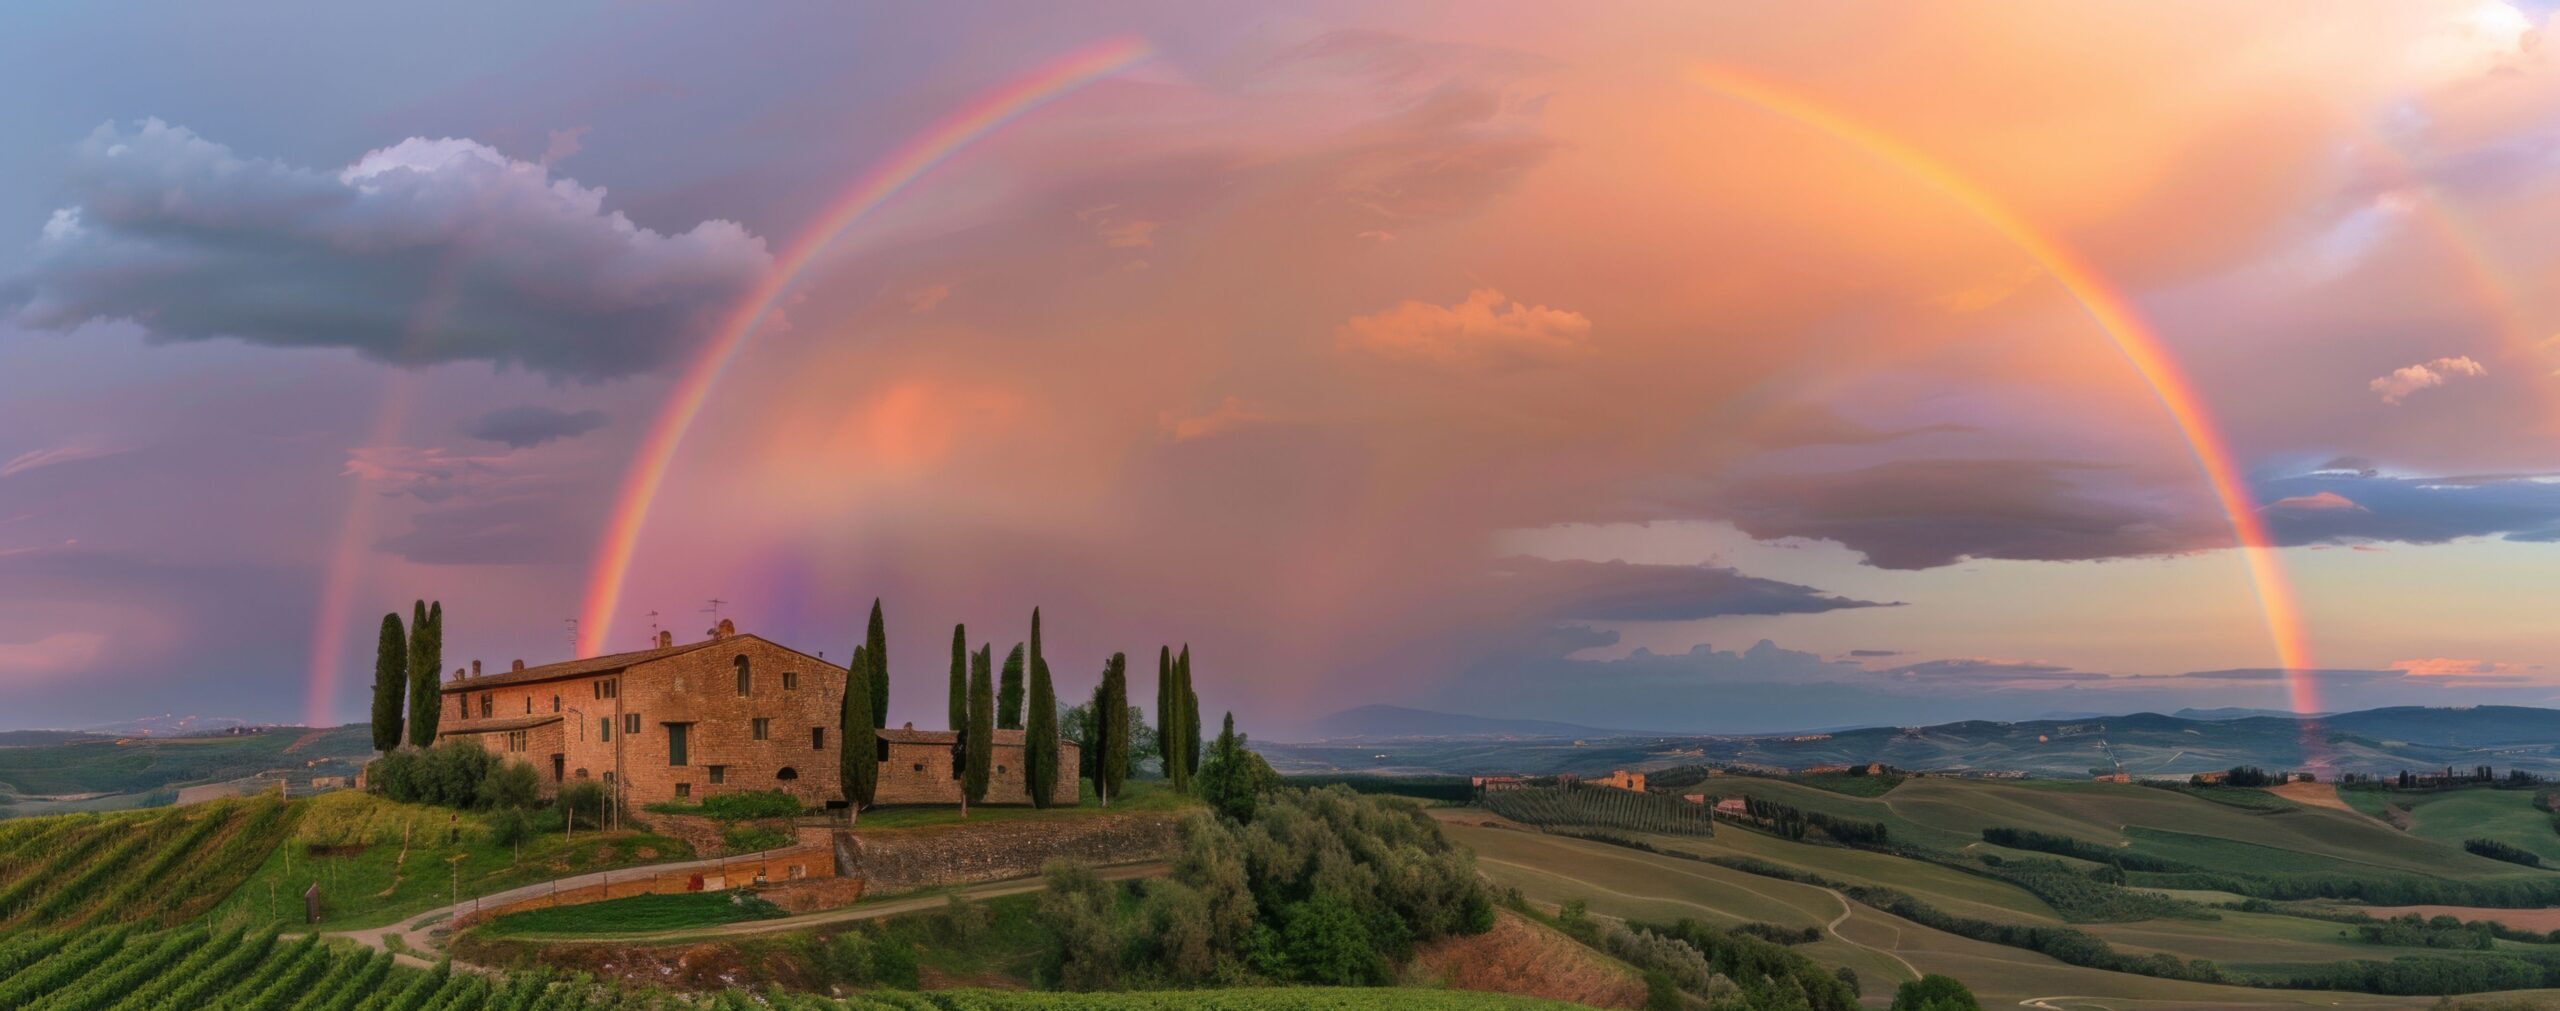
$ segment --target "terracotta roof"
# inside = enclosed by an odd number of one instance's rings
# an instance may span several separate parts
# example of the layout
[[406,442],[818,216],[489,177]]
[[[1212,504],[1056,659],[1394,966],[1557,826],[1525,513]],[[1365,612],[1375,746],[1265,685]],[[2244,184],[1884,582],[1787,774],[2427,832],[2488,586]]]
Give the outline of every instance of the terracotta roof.
[[[885,728],[877,731],[879,738],[893,743],[939,745],[950,745],[957,742],[957,733],[949,730],[921,730],[902,728]],[[993,744],[1020,746],[1026,741],[1027,731],[1016,729],[998,729],[993,732]]]
[[[795,653],[799,652],[748,633],[738,633],[726,638],[707,639],[660,648],[604,655],[445,681],[439,690],[446,694],[481,690],[493,687],[616,673],[632,667],[743,639],[751,639]],[[805,654],[800,654],[814,663],[838,670],[842,668]]]
[[439,737],[463,734],[473,734],[522,730],[561,721],[563,717],[557,713],[531,716],[523,716],[465,721],[439,726],[437,733]]

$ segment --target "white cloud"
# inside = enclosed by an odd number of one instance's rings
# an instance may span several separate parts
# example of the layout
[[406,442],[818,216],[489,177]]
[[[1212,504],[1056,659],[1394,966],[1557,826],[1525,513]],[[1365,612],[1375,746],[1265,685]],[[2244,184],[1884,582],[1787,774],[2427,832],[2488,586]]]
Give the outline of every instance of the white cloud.
[[2437,358],[2431,361],[2399,368],[2387,375],[2370,381],[2367,387],[2380,396],[2385,403],[2396,405],[2419,390],[2443,385],[2456,378],[2486,376],[2486,367],[2466,356]]

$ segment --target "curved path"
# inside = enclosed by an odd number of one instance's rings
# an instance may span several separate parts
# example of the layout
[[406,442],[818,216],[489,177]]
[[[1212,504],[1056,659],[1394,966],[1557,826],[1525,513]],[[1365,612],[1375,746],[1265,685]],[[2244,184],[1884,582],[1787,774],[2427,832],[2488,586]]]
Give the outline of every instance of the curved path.
[[[580,874],[501,891],[412,915],[388,925],[364,929],[325,932],[324,936],[346,938],[376,949],[392,952],[401,964],[430,969],[434,963],[420,956],[439,953],[432,934],[455,917],[560,891],[607,884],[612,880],[718,867],[737,859],[733,856],[653,864]],[[722,936],[781,931],[930,910],[948,902],[952,894],[978,900],[1040,890],[1046,886],[1038,876],[1002,880],[786,917],[657,932],[607,936],[528,937],[548,943],[627,943],[683,937]],[[1098,868],[1101,878],[1114,881],[1160,876],[1170,872],[1170,864],[1155,862]],[[496,970],[456,961],[455,968],[484,972]]]

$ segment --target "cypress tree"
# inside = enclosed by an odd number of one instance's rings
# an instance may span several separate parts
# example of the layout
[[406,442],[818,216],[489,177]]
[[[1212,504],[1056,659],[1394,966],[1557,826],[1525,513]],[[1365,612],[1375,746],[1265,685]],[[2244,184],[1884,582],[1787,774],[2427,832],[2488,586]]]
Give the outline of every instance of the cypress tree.
[[431,608],[422,600],[414,603],[411,631],[406,652],[410,691],[409,740],[413,745],[423,748],[433,746],[441,717],[441,611],[440,600]]
[[379,634],[372,702],[372,740],[377,751],[388,752],[398,748],[403,738],[403,706],[409,690],[407,671],[407,639],[398,613],[392,612],[384,615]]
[[1059,761],[1059,741],[1056,695],[1045,664],[1038,664],[1031,671],[1029,693],[1029,710],[1026,715],[1024,764],[1026,786],[1035,807],[1051,807],[1060,778]]
[[885,627],[880,599],[876,598],[870,613],[865,643],[871,680],[870,714],[874,727],[885,727],[889,697],[889,671],[886,659]]
[[991,667],[993,663],[990,645],[971,655],[971,665],[967,724],[962,739],[964,758],[962,778],[965,817],[967,804],[982,801],[988,788],[994,732],[994,705]]
[[1018,643],[1006,658],[999,677],[997,700],[997,726],[1001,729],[1023,729],[1025,688],[1025,647]]
[[1199,701],[1192,683],[1190,651],[1186,642],[1175,662],[1177,686],[1183,702],[1183,743],[1188,752],[1185,764],[1187,782],[1196,778],[1203,759],[1203,744]]
[[1096,727],[1094,735],[1100,748],[1095,767],[1096,789],[1104,807],[1123,790],[1130,762],[1129,741],[1131,731],[1126,678],[1127,659],[1124,653],[1114,653],[1107,662],[1097,691],[1093,721]]
[[1169,786],[1178,792],[1186,788],[1188,779],[1183,761],[1175,756],[1185,749],[1181,741],[1181,709],[1179,697],[1175,689],[1174,670],[1170,646],[1160,646],[1159,665],[1155,697],[1155,721],[1158,731],[1158,755]]
[[965,624],[955,624],[951,655],[948,713],[948,728],[955,733],[965,730],[967,723],[968,705],[967,654]]
[[840,706],[839,747],[840,783],[844,798],[847,802],[849,823],[858,824],[858,811],[875,800],[879,769],[876,725],[870,719],[872,682],[866,674],[866,647],[857,646],[852,666],[848,667],[844,694]]

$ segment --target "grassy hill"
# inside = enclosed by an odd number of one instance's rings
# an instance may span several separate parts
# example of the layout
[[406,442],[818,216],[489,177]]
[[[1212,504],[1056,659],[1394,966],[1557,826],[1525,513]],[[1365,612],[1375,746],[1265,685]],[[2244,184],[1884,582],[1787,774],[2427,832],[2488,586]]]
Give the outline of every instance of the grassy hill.
[[[1735,928],[1755,921],[1821,933],[1799,950],[1870,980],[1912,979],[1919,972],[1944,972],[1972,984],[1989,1006],[2070,993],[2077,1000],[2141,1000],[2188,1006],[2268,1006],[2341,1001],[2339,992],[2268,989],[2295,979],[2365,979],[2374,987],[2461,987],[2465,967],[2497,967],[2482,978],[2548,979],[2560,947],[2541,938],[2489,940],[2486,950],[2433,946],[2416,938],[2380,944],[2353,921],[2353,903],[2240,903],[2240,895],[2185,890],[2186,905],[2089,901],[2089,893],[2158,894],[2145,880],[2177,876],[2119,869],[2174,864],[2223,876],[2239,887],[2322,879],[2404,882],[2414,887],[2560,887],[2560,875],[2466,854],[2460,842],[2483,834],[2556,846],[2549,816],[2531,806],[2531,791],[2462,790],[2409,798],[2414,826],[2407,833],[2357,811],[2285,801],[2229,803],[2189,791],[2104,783],[1910,779],[1873,798],[1845,795],[1792,781],[1731,776],[1699,788],[1887,826],[1890,844],[1856,849],[1811,837],[1801,842],[1730,823],[1712,837],[1602,830],[1591,839],[1537,831],[1467,807],[1437,812],[1495,880],[1543,903],[1585,899],[1594,910],[1639,921],[1690,915]],[[2023,829],[2084,845],[2073,857],[1990,845],[1982,832],[1997,828]],[[2076,931],[2079,954],[2059,961],[2024,935]],[[2175,960],[2175,979],[2105,968],[2106,961]],[[1879,907],[1893,895],[1930,912],[1923,923]],[[2412,1000],[2349,995],[2346,1006],[2421,1006]],[[1939,922],[1976,924],[1956,933]]]
[[2245,765],[2284,770],[2314,764],[2341,770],[2383,773],[2485,764],[2560,776],[2560,710],[2487,706],[2458,708],[2405,707],[2329,715],[2309,721],[2283,717],[2189,718],[2152,713],[2012,722],[1969,721],[1921,727],[1883,727],[1773,736],[1611,734],[1607,732],[1508,739],[1496,734],[1296,744],[1260,742],[1255,746],[1283,773],[1490,774],[1604,773],[1613,768],[1658,768],[1685,764],[1730,763],[1792,768],[1877,761],[1908,769],[2012,771],[2047,777],[2084,778],[2093,770],[2122,767],[2139,776],[2178,776]]

